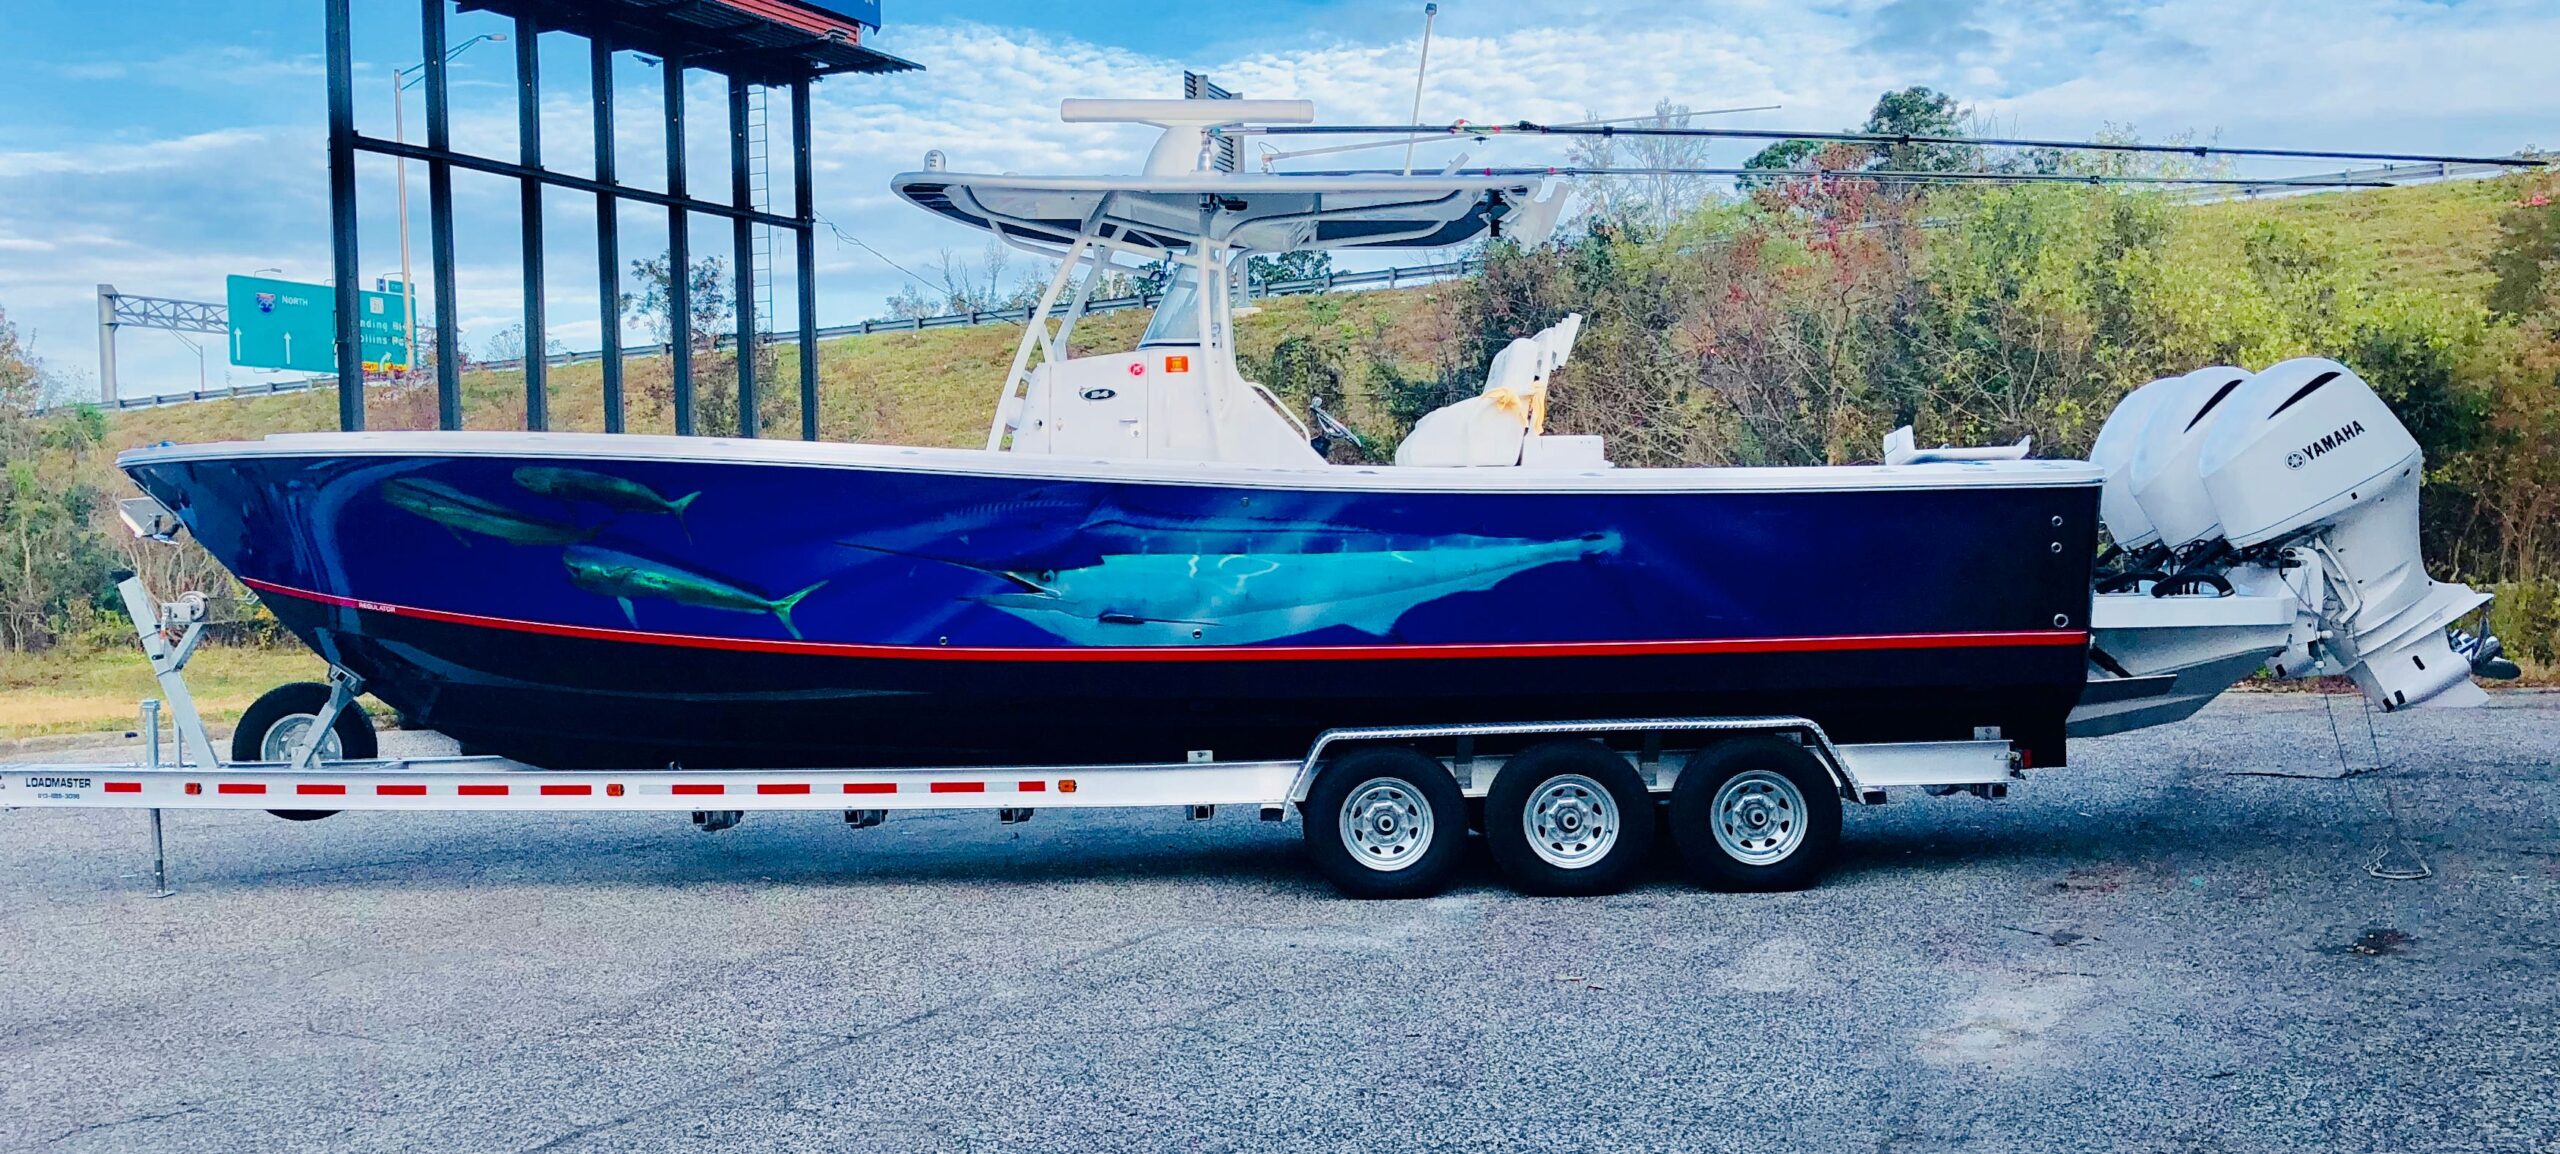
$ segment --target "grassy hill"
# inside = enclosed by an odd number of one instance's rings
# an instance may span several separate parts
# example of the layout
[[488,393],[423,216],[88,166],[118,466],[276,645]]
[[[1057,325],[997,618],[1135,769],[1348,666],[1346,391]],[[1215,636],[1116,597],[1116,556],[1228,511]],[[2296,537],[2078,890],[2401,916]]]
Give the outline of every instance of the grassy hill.
[[[997,387],[1014,351],[1019,327],[1000,324],[825,340],[819,345],[821,437],[828,440],[939,446],[972,446],[982,441]],[[1246,359],[1266,358],[1283,341],[1303,337],[1354,350],[1417,374],[1431,369],[1439,287],[1271,300],[1238,324]],[[125,411],[112,415],[108,443],[117,450],[169,440],[180,443],[251,438],[279,432],[334,430],[337,420],[335,388]],[[466,428],[521,429],[525,409],[522,371],[473,370],[463,374]],[[562,431],[602,431],[601,366],[589,363],[553,367],[549,374],[550,426]],[[673,432],[665,361],[653,357],[626,362],[626,419],[629,432]],[[375,429],[433,429],[436,409],[431,383],[414,386],[368,386],[368,427]],[[1092,316],[1077,328],[1076,352],[1130,347],[1146,325],[1148,313],[1133,311]],[[767,437],[797,435],[798,349],[786,343],[764,388],[786,399],[780,417],[768,413]]]
[[[2468,182],[2201,205],[2181,211],[2175,246],[2192,251],[2229,250],[2260,220],[2281,220],[2307,227],[2349,269],[2378,287],[2477,301],[2490,280],[2484,262],[2496,234],[2496,214],[2516,196],[2511,181]],[[995,389],[1013,351],[1016,328],[992,326],[842,338],[820,343],[821,436],[830,440],[946,446],[974,445],[982,438]],[[1441,368],[1447,286],[1272,300],[1238,325],[1246,359],[1265,358],[1284,341],[1303,337],[1341,354],[1359,423],[1378,426],[1384,414],[1365,410],[1360,378],[1386,368],[1414,377]],[[110,446],[252,438],[273,432],[335,429],[336,391],[330,390],[122,412],[112,418]],[[466,425],[478,429],[521,428],[524,409],[521,372],[472,371],[464,375]],[[553,429],[602,430],[600,367],[583,364],[553,368],[549,384]],[[626,371],[631,431],[671,432],[663,361],[631,361]],[[368,423],[378,429],[434,427],[432,388],[370,388]],[[1092,317],[1079,328],[1077,350],[1129,346],[1145,324],[1144,312]],[[774,379],[786,395],[797,391],[797,349],[784,348]],[[767,435],[793,436],[798,423],[796,399]]]

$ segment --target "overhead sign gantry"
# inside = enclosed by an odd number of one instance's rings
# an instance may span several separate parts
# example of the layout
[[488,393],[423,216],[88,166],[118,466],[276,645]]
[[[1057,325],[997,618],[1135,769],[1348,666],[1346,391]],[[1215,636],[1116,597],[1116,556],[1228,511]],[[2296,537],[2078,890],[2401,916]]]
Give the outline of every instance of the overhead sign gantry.
[[[758,329],[756,278],[753,231],[759,225],[790,231],[796,238],[801,435],[816,438],[817,375],[810,136],[810,84],[826,74],[906,72],[918,66],[863,43],[879,26],[879,4],[865,0],[422,0],[422,53],[428,130],[424,145],[366,135],[355,127],[350,0],[326,0],[335,341],[341,429],[364,428],[364,337],[358,268],[355,155],[364,151],[427,165],[439,426],[457,430],[462,424],[458,347],[452,171],[459,168],[518,179],[522,188],[526,425],[536,431],[548,425],[542,193],[546,186],[590,193],[596,198],[605,426],[608,432],[623,431],[619,207],[624,200],[665,208],[669,217],[670,352],[676,432],[695,431],[687,221],[692,213],[728,220],[734,229],[740,433],[757,435],[757,385],[752,351]],[[447,4],[461,11],[487,11],[513,19],[519,156],[511,160],[456,151],[451,145],[446,36]],[[543,163],[538,37],[557,31],[589,41],[593,87],[595,161],[593,177],[551,169]],[[667,173],[664,192],[622,183],[616,172],[611,59],[619,50],[646,53],[664,64]],[[732,197],[725,203],[690,195],[686,182],[685,73],[696,68],[728,78]],[[789,216],[752,204],[747,107],[754,86],[786,88],[790,96],[794,188]]]

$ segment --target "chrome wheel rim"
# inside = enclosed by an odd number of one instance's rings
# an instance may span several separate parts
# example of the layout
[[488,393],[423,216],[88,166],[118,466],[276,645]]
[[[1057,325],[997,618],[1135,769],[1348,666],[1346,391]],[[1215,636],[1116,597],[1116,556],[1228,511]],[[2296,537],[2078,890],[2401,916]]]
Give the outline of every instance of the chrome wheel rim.
[[[280,719],[267,730],[260,744],[260,761],[272,763],[285,762],[292,758],[307,734],[318,719],[315,714],[293,714]],[[318,751],[320,758],[335,759],[342,757],[342,746],[334,727],[322,736]]]
[[1606,857],[1613,848],[1623,825],[1615,798],[1593,778],[1570,773],[1545,780],[1530,794],[1522,814],[1523,828],[1533,852],[1546,863],[1564,869],[1588,868]]
[[1355,861],[1368,869],[1390,873],[1406,868],[1420,860],[1434,837],[1434,821],[1429,804],[1415,785],[1402,779],[1383,777],[1366,780],[1349,793],[1338,816],[1341,839]]
[[1740,863],[1761,866],[1776,864],[1790,856],[1804,840],[1808,811],[1802,792],[1785,775],[1765,770],[1747,770],[1721,784],[1712,802],[1713,833],[1721,850]]

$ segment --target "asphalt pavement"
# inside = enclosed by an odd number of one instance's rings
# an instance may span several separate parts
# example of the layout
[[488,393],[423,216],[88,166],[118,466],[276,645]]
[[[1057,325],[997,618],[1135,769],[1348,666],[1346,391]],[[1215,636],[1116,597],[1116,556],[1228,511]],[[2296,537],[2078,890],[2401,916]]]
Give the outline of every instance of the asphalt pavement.
[[903,815],[857,832],[829,814],[750,814],[738,829],[703,835],[677,815],[348,814],[300,825],[249,812],[168,815],[175,897],[152,899],[144,815],[127,811],[0,812],[0,1148],[52,1150],[2012,1150],[2560,1150],[2560,694],[2504,693],[2478,711],[2367,717],[2356,698],[2235,694],[2186,724],[2077,744],[2071,768],[2033,771],[2007,801],[1909,796],[1848,814],[1843,866],[1819,889],[1780,896],[1700,893],[1659,869],[1636,891],[1605,899],[1526,899],[1501,889],[1479,849],[1459,890],[1428,902],[1362,903],[1336,898],[1305,864],[1298,829],[1232,813],[1046,811],[1016,827],[982,814]]

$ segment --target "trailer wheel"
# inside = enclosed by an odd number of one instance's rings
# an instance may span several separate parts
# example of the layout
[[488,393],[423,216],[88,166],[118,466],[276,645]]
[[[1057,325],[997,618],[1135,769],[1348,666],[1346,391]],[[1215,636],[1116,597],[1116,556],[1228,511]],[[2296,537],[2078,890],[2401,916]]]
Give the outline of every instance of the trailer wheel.
[[[233,735],[231,755],[234,762],[281,762],[289,759],[325,707],[331,692],[326,684],[303,682],[281,685],[263,694],[245,711]],[[359,704],[350,702],[321,741],[320,756],[332,759],[371,759],[379,754],[373,726]],[[273,815],[292,821],[315,821],[338,813],[334,810],[269,810]]]
[[1649,853],[1656,824],[1652,801],[1640,774],[1621,757],[1595,742],[1575,740],[1544,742],[1505,762],[1486,798],[1486,836],[1492,856],[1514,888],[1531,894],[1570,896],[1609,893],[1624,888]]
[[1301,810],[1308,850],[1319,870],[1345,895],[1365,899],[1413,898],[1435,895],[1448,885],[1462,857],[1467,818],[1463,795],[1449,771],[1438,760],[1405,747],[1378,747],[1356,751],[1328,765],[1317,777]]
[[1673,789],[1670,814],[1674,840],[1688,876],[1696,883],[1712,889],[1761,892],[1800,889],[1817,882],[1836,856],[1841,822],[1840,799],[1831,777],[1809,752],[1796,745],[1769,736],[1729,739],[1696,752],[1687,764]]

